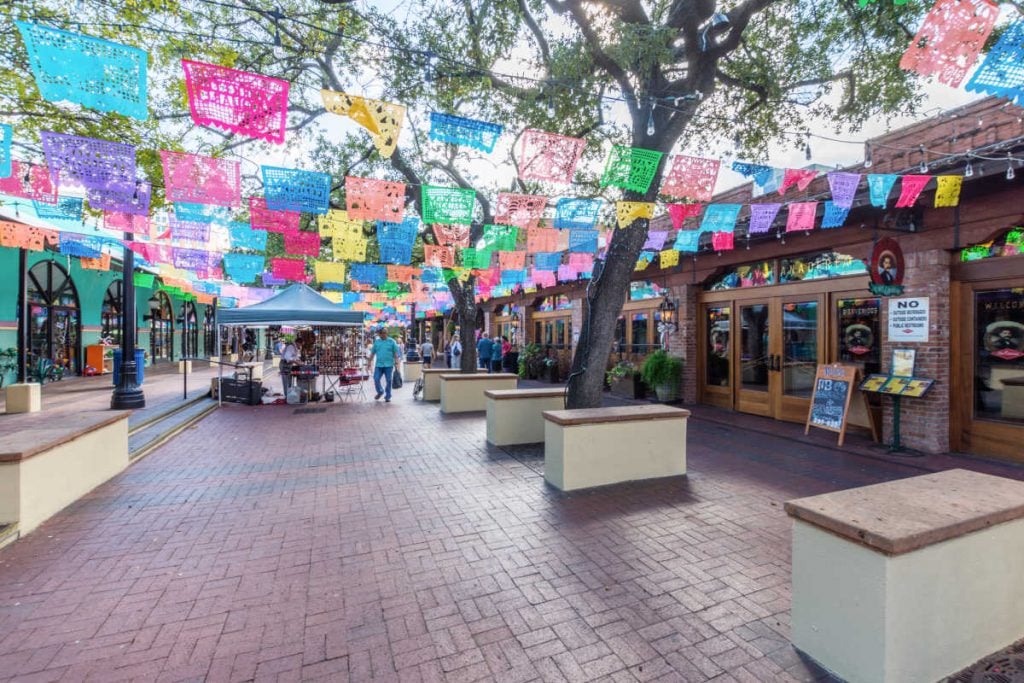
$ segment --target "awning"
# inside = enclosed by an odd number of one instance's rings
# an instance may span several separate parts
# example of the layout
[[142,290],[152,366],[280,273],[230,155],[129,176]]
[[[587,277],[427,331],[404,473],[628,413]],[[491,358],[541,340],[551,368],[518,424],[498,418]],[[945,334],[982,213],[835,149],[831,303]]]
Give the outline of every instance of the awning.
[[253,327],[274,325],[297,326],[345,326],[362,327],[364,314],[356,311],[345,311],[304,284],[294,284],[275,296],[262,302],[237,309],[217,309],[218,324],[233,326],[248,326]]

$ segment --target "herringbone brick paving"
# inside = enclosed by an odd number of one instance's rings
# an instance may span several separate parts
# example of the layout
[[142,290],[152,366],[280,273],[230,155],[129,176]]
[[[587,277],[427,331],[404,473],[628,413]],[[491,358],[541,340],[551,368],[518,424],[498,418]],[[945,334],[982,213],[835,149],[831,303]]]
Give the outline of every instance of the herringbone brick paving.
[[333,404],[325,414],[297,415],[287,406],[226,406],[0,553],[0,679],[24,681],[352,680],[443,681],[781,681],[821,679],[822,673],[801,659],[788,643],[790,531],[780,505],[785,499],[920,473],[907,465],[871,460],[703,420],[690,420],[689,476],[565,495],[543,484],[539,447],[486,448],[482,414],[448,417],[398,391],[395,403]]

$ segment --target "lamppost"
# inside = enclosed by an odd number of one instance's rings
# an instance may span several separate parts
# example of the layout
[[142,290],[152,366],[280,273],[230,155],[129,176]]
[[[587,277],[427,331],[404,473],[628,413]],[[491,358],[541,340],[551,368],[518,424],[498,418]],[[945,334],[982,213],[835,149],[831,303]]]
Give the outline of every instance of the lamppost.
[[145,407],[145,396],[137,381],[138,371],[135,355],[136,339],[136,321],[134,278],[134,253],[131,249],[132,233],[125,233],[125,244],[123,252],[122,267],[121,366],[119,372],[119,381],[112,394],[111,401],[111,409],[137,409]]
[[667,292],[662,302],[659,306],[660,320],[657,328],[660,336],[661,348],[667,351],[669,348],[669,336],[677,330],[678,326],[676,318],[677,310],[677,304],[670,299]]

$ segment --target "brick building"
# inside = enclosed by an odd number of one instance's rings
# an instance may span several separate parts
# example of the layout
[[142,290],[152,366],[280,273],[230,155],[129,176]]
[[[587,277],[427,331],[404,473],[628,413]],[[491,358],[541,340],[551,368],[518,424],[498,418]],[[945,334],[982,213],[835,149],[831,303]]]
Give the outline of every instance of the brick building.
[[[805,421],[815,366],[833,362],[853,364],[866,373],[888,373],[895,348],[916,351],[915,375],[936,380],[926,397],[902,400],[902,439],[906,446],[928,452],[952,450],[1024,461],[1024,317],[1024,238],[1018,226],[1024,225],[1024,188],[1019,159],[1024,158],[1024,112],[992,97],[868,141],[864,163],[848,169],[852,172],[965,176],[959,206],[933,209],[936,181],[931,181],[912,208],[894,209],[896,191],[885,209],[872,207],[863,178],[844,228],[785,234],[783,210],[768,234],[747,235],[744,209],[735,232],[736,250],[715,253],[707,242],[695,256],[683,254],[679,266],[662,271],[655,263],[638,273],[619,324],[617,345],[611,360],[640,359],[662,343],[657,327],[664,297],[677,304],[678,329],[667,336],[669,351],[684,358],[683,399],[787,421]],[[516,333],[519,341],[547,346],[566,368],[583,319],[586,281],[486,302],[490,331]],[[927,298],[929,319],[926,342],[891,340],[887,324],[892,297],[876,295],[869,288],[870,254],[882,238],[894,238],[904,254],[904,292],[896,298]],[[828,180],[822,174],[802,192],[760,192],[752,182],[715,196],[714,202],[749,203],[830,199]],[[887,440],[892,435],[892,400],[874,395],[860,428],[876,423]]]

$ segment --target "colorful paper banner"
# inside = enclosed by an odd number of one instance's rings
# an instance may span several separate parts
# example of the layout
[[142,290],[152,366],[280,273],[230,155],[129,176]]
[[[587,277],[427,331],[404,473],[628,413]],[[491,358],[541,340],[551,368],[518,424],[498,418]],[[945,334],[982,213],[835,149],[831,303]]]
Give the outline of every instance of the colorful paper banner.
[[413,244],[388,240],[379,240],[380,261],[383,263],[394,264],[411,264]]
[[716,251],[726,251],[734,249],[734,233],[712,233],[712,249]]
[[269,209],[279,211],[294,211],[318,214],[326,214],[329,208],[329,201],[331,189],[331,176],[326,173],[297,169],[267,166],[263,165],[262,172],[266,204]]
[[839,206],[832,201],[826,201],[821,226],[822,229],[829,229],[842,227],[845,222],[851,208]]
[[899,175],[893,174],[869,174],[867,178],[869,191],[869,195],[872,206],[883,209],[887,208],[887,203],[889,195]]
[[921,193],[930,180],[932,176],[928,175],[916,175],[908,174],[901,176],[901,194],[896,204],[896,208],[907,208],[913,206]]
[[[6,178],[0,178],[0,193],[51,204],[57,204],[57,185],[51,180],[49,171],[46,166],[31,164],[14,160],[12,164],[12,171],[10,176]],[[24,182],[27,176],[28,182]]]
[[105,229],[121,232],[125,232],[137,234],[148,235],[150,231],[150,221],[148,216],[115,211],[105,211],[103,215]]
[[959,175],[949,175],[945,176],[936,176],[937,188],[934,203],[935,208],[953,207],[958,205],[963,181],[963,176]]
[[642,248],[643,250],[659,251],[663,250],[669,234],[669,231],[652,231],[654,230],[648,232],[647,238]]
[[305,272],[305,261],[301,259],[277,258],[271,259],[271,270],[274,277],[289,281],[302,282],[308,282],[310,278]]
[[433,140],[456,145],[467,146],[487,153],[491,153],[503,129],[502,125],[436,112],[431,112],[429,138]]
[[584,252],[595,253],[598,248],[599,230],[570,230],[569,237],[569,252]]
[[368,241],[363,238],[355,239],[335,236],[332,240],[332,253],[335,259],[350,261],[365,261],[366,259]]
[[827,176],[832,196],[832,202],[838,206],[847,209],[851,208],[862,176],[858,173],[830,172]]
[[32,203],[38,217],[44,219],[66,220],[73,221],[81,221],[83,212],[83,200],[79,198],[67,197],[59,197],[56,204],[47,204],[43,202],[33,201]]
[[544,228],[529,228],[527,231],[527,241],[526,250],[531,253],[546,252],[557,251],[560,235],[559,230]]
[[497,223],[517,226],[525,228],[536,227],[542,217],[548,201],[547,196],[507,193],[499,193],[495,213],[495,219]]
[[1009,25],[1000,36],[998,41],[986,55],[982,64],[975,72],[965,87],[967,91],[1008,98],[1017,105],[1024,105],[1024,49],[1024,19],[1018,19]]
[[646,219],[652,219],[654,215],[655,203],[649,202],[616,201],[616,209],[617,227],[621,229],[627,228],[633,225],[635,220]]
[[786,168],[778,190],[779,194],[785,194],[789,188],[795,184],[800,191],[806,190],[809,185],[818,175],[818,171],[811,169],[794,169]]
[[217,127],[230,132],[276,144],[284,144],[287,117],[289,85],[288,81],[220,66],[182,59],[182,65],[185,75],[189,106],[192,118],[197,125]]
[[675,229],[681,229],[686,219],[699,216],[703,208],[703,204],[697,203],[689,203],[687,204],[668,204],[667,208],[672,224]]
[[815,226],[816,214],[818,202],[795,202],[788,205],[788,213],[786,229],[787,232],[802,231],[812,230]]
[[735,228],[735,224],[742,206],[741,204],[711,204],[706,207],[700,227],[699,232],[733,232]]
[[432,186],[424,185],[421,189],[421,197],[423,208],[423,221],[429,223],[444,223],[471,224],[475,199],[475,191],[471,189]]
[[734,161],[731,166],[732,170],[746,177],[752,177],[755,183],[760,186],[764,186],[772,177],[774,173],[774,168],[769,166],[738,161]]
[[87,188],[86,195],[90,208],[105,211],[113,211],[131,214],[142,217],[148,217],[151,203],[152,187],[150,183],[145,181],[136,180],[125,182],[109,182],[105,187]]
[[325,109],[335,114],[346,116],[370,132],[372,141],[381,157],[390,158],[396,148],[406,109],[403,105],[326,90],[320,90]]
[[386,267],[374,264],[363,264],[351,264],[350,269],[350,279],[355,280],[361,283],[372,285],[378,285],[383,283],[386,278]]
[[231,249],[243,249],[262,252],[265,251],[267,242],[267,232],[265,231],[252,229],[249,224],[241,223],[234,223],[228,227]]
[[283,235],[284,249],[286,254],[302,256],[318,256],[320,251],[321,242],[319,234],[315,232],[307,232],[300,231],[292,233],[287,233]]
[[240,185],[240,165],[238,161],[225,158],[216,158],[164,150],[160,152],[162,161],[166,199],[171,202],[181,202],[236,207],[241,204]]
[[600,183],[602,187],[611,186],[642,193],[647,192],[657,172],[663,153],[659,151],[614,145],[607,159],[604,171]]
[[42,145],[52,181],[64,187],[104,188],[110,182],[134,182],[136,173],[136,151],[134,146],[100,139],[56,133],[49,131],[40,131]]
[[748,233],[753,234],[768,233],[782,205],[781,203],[762,203],[760,204],[751,204],[750,209],[751,213],[748,228]]
[[556,229],[591,229],[597,224],[603,200],[596,199],[562,198],[557,201],[554,223]]
[[230,253],[224,255],[224,269],[229,279],[241,283],[245,283],[254,282],[256,278],[263,270],[265,266],[265,258],[261,255],[254,255]]
[[938,0],[926,16],[920,28],[900,60],[900,68],[926,76],[936,76],[940,82],[955,88],[959,86],[973,64],[993,29],[999,14],[999,6],[987,0]]
[[321,283],[345,283],[345,264],[341,263],[321,261],[316,261],[314,264],[315,280]]
[[496,225],[489,224],[484,226],[483,237],[483,241],[487,248],[494,251],[514,251],[518,240],[519,228],[514,226]]
[[695,253],[699,251],[700,234],[704,231],[679,231],[672,249],[682,252]]
[[249,197],[250,225],[253,230],[272,232],[283,234],[298,232],[300,228],[301,213],[297,211],[277,211],[269,209],[264,198],[258,197]]
[[679,264],[680,252],[674,249],[667,249],[659,252],[659,266],[661,269],[665,269],[677,266]]
[[534,254],[534,268],[543,271],[556,271],[561,264],[562,260],[562,252],[543,252]]
[[662,182],[660,190],[661,194],[683,199],[688,199],[700,202],[706,202],[712,199],[721,163],[720,160],[681,155],[670,156],[670,167]]
[[363,235],[363,221],[350,219],[346,210],[330,209],[327,214],[318,217],[318,230],[321,237],[330,238],[337,237],[351,239],[361,239]]
[[419,232],[420,222],[419,218],[415,216],[407,216],[400,222],[378,221],[376,225],[378,239],[383,241],[385,240],[400,243],[406,243],[410,245],[414,242]]
[[230,218],[231,211],[229,207],[193,203],[180,202],[174,204],[174,213],[179,219],[200,222],[217,222],[222,223],[228,221]]
[[535,180],[565,184],[571,184],[574,173],[586,143],[586,139],[569,137],[533,129],[525,129],[521,137],[518,164],[518,176],[524,180]]
[[446,246],[424,245],[424,264],[430,266],[442,268],[450,268],[455,266],[455,254],[454,247]]
[[435,223],[432,228],[438,243],[445,246],[468,247],[470,242],[471,226],[469,225]]
[[12,170],[12,158],[11,151],[13,135],[13,129],[11,125],[0,123],[0,178],[7,178],[11,176]]

